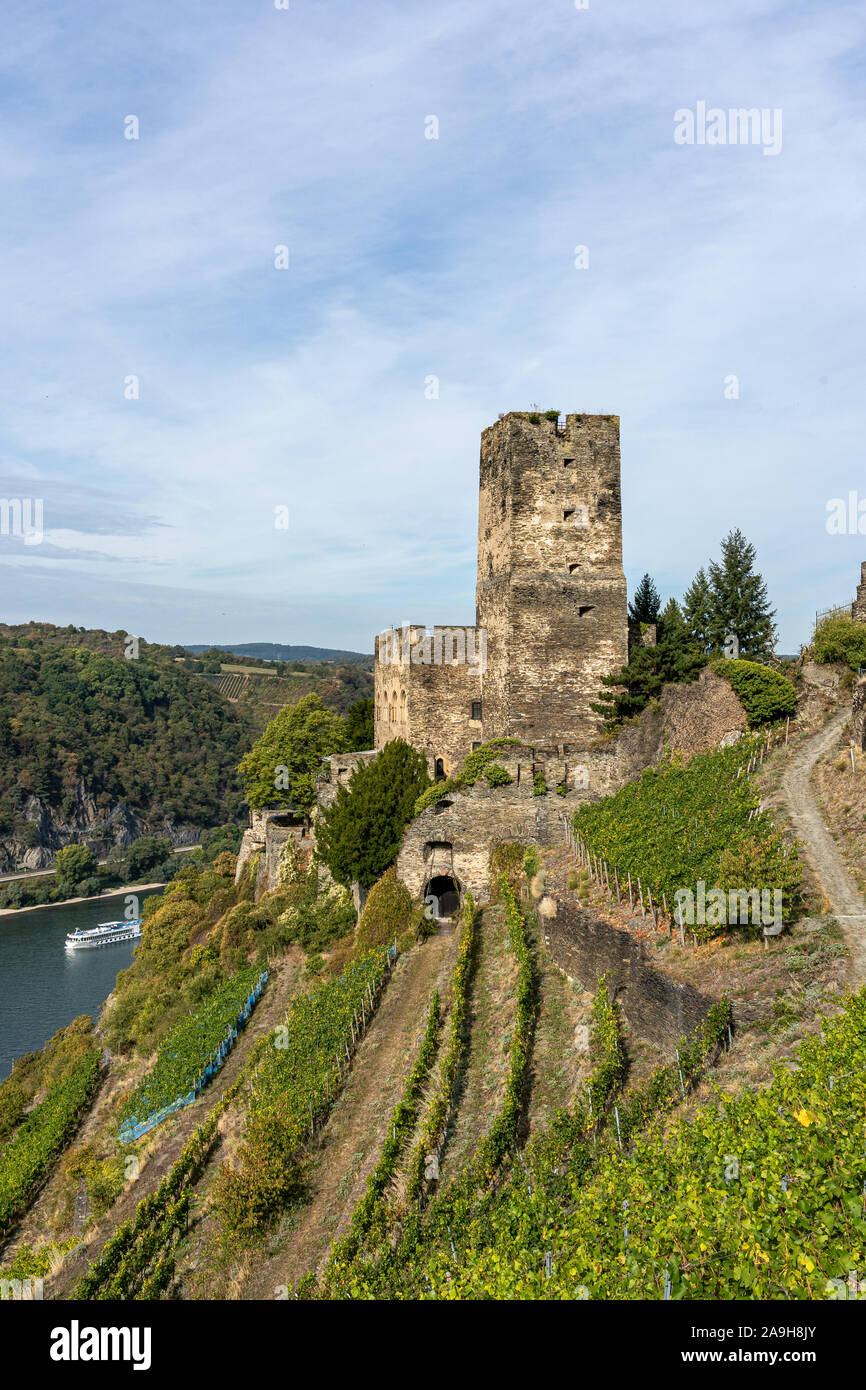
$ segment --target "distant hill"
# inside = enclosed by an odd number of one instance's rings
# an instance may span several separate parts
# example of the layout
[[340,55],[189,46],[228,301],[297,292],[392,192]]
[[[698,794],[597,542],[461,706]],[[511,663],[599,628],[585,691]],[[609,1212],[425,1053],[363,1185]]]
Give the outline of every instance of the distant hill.
[[236,656],[269,661],[309,661],[372,662],[372,656],[368,654],[337,649],[330,649],[301,645],[288,645],[262,642],[256,643],[221,644],[217,646],[201,644],[187,644],[184,649],[189,652],[197,655],[204,652],[217,651]]

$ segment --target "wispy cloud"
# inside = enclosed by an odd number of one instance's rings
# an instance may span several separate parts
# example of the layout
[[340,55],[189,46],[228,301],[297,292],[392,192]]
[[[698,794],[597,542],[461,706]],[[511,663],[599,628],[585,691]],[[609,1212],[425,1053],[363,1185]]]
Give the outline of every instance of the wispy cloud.
[[[861,13],[843,0],[812,7],[747,0],[709,12],[690,4],[531,8],[511,0],[423,6],[294,3],[288,12],[216,2],[195,17],[162,1],[118,19],[107,3],[7,11],[0,147],[3,418],[0,422],[0,495],[44,495],[51,550],[3,566],[2,614],[128,627],[159,640],[269,639],[290,612],[291,640],[370,649],[372,633],[399,616],[425,621],[472,619],[479,431],[503,410],[540,404],[622,416],[626,570],[632,582],[647,568],[678,593],[734,524],[754,539],[781,618],[783,651],[806,639],[818,588],[829,603],[853,589],[864,541],[825,534],[825,499],[865,483],[855,375],[863,334],[859,168],[864,132]],[[696,102],[783,109],[784,151],[772,160],[753,148],[676,147],[673,112]],[[589,246],[589,270],[573,268],[575,245]],[[274,269],[274,247],[288,245],[290,269]],[[126,116],[139,118],[140,139],[124,139]],[[439,119],[439,139],[424,139],[428,115]],[[723,395],[729,375],[739,378],[738,400]],[[288,530],[274,526],[279,507],[288,507]]]

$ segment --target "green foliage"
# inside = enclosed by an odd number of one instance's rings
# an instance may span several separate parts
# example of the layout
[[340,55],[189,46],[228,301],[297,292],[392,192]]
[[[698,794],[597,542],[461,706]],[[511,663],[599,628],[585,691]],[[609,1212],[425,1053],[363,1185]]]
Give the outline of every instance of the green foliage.
[[55,860],[55,872],[60,886],[71,890],[78,883],[94,873],[97,867],[97,859],[92,850],[82,844],[71,844],[58,851]]
[[[139,1202],[134,1217],[118,1227],[104,1246],[100,1257],[76,1285],[74,1296],[78,1299],[150,1299],[159,1297],[171,1285],[174,1269],[172,1247],[188,1225],[189,1189],[203,1170],[218,1137],[218,1124],[221,1116],[235,1098],[244,1082],[243,1074],[226,1092],[185,1146],[178,1159],[157,1189]],[[255,1048],[248,1064],[255,1063],[259,1054]]]
[[122,1104],[118,1116],[120,1121],[131,1120],[141,1122],[155,1112],[191,1091],[202,1076],[210,1059],[237,1021],[241,1009],[254,988],[260,972],[256,965],[241,971],[216,986],[199,1009],[169,1032],[160,1046],[153,1066]]
[[239,765],[247,802],[257,808],[273,806],[296,807],[308,812],[316,801],[315,781],[324,756],[346,750],[345,724],[341,717],[326,708],[318,695],[309,694],[292,706],[285,707],[269,724]]
[[658,624],[661,607],[661,602],[658,590],[650,574],[645,572],[635,591],[634,597],[628,606],[628,614],[630,622],[636,625],[645,624]]
[[374,719],[374,698],[363,698],[353,702],[346,713],[345,724],[346,747],[348,751],[364,751],[372,749],[375,744]]
[[544,412],[544,418],[549,421],[554,423],[558,422],[560,412],[555,409],[551,409]]
[[[666,1133],[656,1124],[623,1154],[609,1137],[588,1183],[572,1183],[567,1207],[556,1212],[514,1190],[489,1221],[478,1221],[461,1240],[461,1257],[456,1262],[445,1248],[432,1253],[417,1277],[431,1280],[426,1296],[435,1298],[572,1299],[578,1295],[594,1300],[663,1299],[667,1274],[671,1299],[814,1300],[833,1295],[831,1282],[861,1268],[864,1235],[862,1114],[866,1103],[866,997],[861,990],[838,1017],[824,1023],[823,1037],[809,1036],[802,1041],[796,1071],[777,1065],[771,1086],[732,1097],[722,1094]],[[552,1250],[550,1278],[545,1270],[543,1251]]]
[[523,855],[522,864],[522,868],[527,884],[530,884],[535,877],[541,872],[541,861],[538,847],[534,845],[529,845]]
[[63,1170],[65,1178],[76,1185],[82,1180],[91,1205],[93,1216],[99,1217],[111,1207],[123,1189],[125,1177],[124,1160],[120,1153],[101,1160],[97,1156],[93,1145],[88,1144],[75,1149],[64,1159]]
[[397,880],[395,868],[390,868],[371,889],[360,918],[356,938],[356,949],[359,953],[368,951],[376,947],[383,947],[401,936],[410,928],[418,914],[409,891],[402,882]]
[[701,652],[705,654],[711,650],[713,641],[712,630],[714,625],[712,589],[704,567],[700,567],[691,585],[685,591],[683,602],[683,616],[688,636]]
[[732,660],[721,658],[712,663],[712,668],[728,681],[744,707],[750,728],[772,723],[796,713],[797,702],[796,693],[792,684],[785,676],[769,667],[744,659]]
[[50,1088],[46,1097],[20,1125],[12,1137],[0,1150],[0,1236],[5,1236],[18,1217],[25,1211],[31,1198],[39,1186],[49,1164],[65,1146],[93,1097],[98,1082],[99,1052],[90,1045],[64,1077]]
[[519,842],[501,842],[493,845],[490,849],[488,863],[488,878],[491,903],[499,901],[503,877],[515,892],[519,893],[521,886],[521,877],[525,857],[524,846]]
[[74,1248],[79,1242],[76,1236],[65,1241],[55,1242],[47,1242],[35,1248],[27,1244],[20,1245],[14,1255],[0,1271],[0,1280],[21,1280],[44,1277],[50,1273],[55,1260],[61,1258]]
[[[629,872],[661,903],[663,892],[672,910],[678,888],[695,890],[700,880],[709,888],[721,886],[720,875],[733,867],[756,875],[729,886],[752,889],[784,889],[784,917],[789,920],[797,904],[796,887],[802,875],[796,850],[787,851],[769,812],[760,810],[760,794],[753,780],[739,770],[754,749],[751,743],[745,740],[733,746],[698,756],[686,764],[676,757],[647,772],[612,796],[577,809],[573,826],[593,851],[618,869],[621,883]],[[712,933],[717,927],[697,928],[697,935]]]
[[319,952],[345,937],[355,929],[356,914],[352,896],[344,886],[332,883],[325,887],[320,883],[317,867],[312,864],[301,882],[287,892],[288,905],[278,918],[278,938],[281,944],[297,943],[308,951]]
[[593,711],[602,716],[602,728],[608,732],[616,731],[624,721],[640,714],[652,700],[660,697],[665,683],[690,683],[698,678],[708,658],[691,646],[683,646],[677,636],[648,647],[638,646],[632,649],[628,664],[618,672],[601,678],[605,689],[600,693],[598,701],[591,706]]
[[538,796],[545,795],[548,789],[544,775],[540,770],[536,770],[533,775],[533,795]]
[[842,615],[824,617],[817,625],[811,647],[813,659],[821,664],[843,663],[855,670],[866,665],[866,624],[854,621],[850,616]]
[[0,641],[0,703],[7,721],[3,725],[6,747],[0,762],[0,834],[24,835],[27,825],[22,812],[29,795],[37,795],[56,820],[71,809],[82,782],[100,812],[119,802],[144,819],[206,825],[240,812],[240,789],[234,768],[247,743],[245,728],[232,706],[202,680],[187,673],[166,654],[144,646],[138,660],[123,660],[121,644],[104,642],[105,652],[74,645],[72,637],[61,630],[56,641]]
[[250,1243],[262,1238],[267,1224],[301,1189],[300,1150],[315,1125],[324,1122],[341,1082],[342,1060],[353,1040],[353,1021],[377,999],[388,970],[389,952],[375,949],[357,961],[338,979],[324,982],[292,1003],[286,1024],[273,1033],[255,1076],[246,1129],[239,1150],[236,1168],[223,1163],[214,1184],[211,1203],[229,1242]]
[[765,581],[754,569],[755,549],[737,527],[721,543],[721,560],[709,564],[709,580],[711,592],[710,639],[714,649],[722,650],[730,636],[736,637],[738,644],[738,656],[759,659],[771,656],[775,638],[775,611],[770,608]]
[[484,775],[489,785],[493,788],[509,784],[513,781],[510,775],[500,764],[492,763],[486,769]]
[[418,798],[430,785],[425,758],[400,738],[388,742],[376,758],[353,773],[347,786],[339,785],[334,803],[318,817],[316,828],[318,850],[336,880],[346,885],[356,880],[365,888],[370,888],[387,868],[394,863],[407,825],[411,821]]
[[441,798],[458,789],[474,785],[503,748],[524,746],[519,739],[501,738],[487,741],[467,756],[460,770],[448,779],[435,782],[419,797],[415,804],[414,813],[416,817]]

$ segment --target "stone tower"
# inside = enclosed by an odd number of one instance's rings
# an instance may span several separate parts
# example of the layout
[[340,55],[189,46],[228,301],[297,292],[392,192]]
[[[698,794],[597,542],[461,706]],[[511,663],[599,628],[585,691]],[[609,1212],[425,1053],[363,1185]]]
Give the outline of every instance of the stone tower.
[[564,744],[567,753],[598,731],[598,716],[589,709],[601,689],[601,677],[620,669],[628,660],[626,584],[622,564],[619,420],[616,416],[567,415],[564,426],[543,417],[534,424],[525,413],[511,413],[483,432],[481,446],[476,623],[487,631],[487,664],[482,679],[483,738],[518,737],[545,749]]
[[857,589],[857,596],[852,606],[852,616],[855,621],[866,623],[866,560],[861,565],[861,582]]

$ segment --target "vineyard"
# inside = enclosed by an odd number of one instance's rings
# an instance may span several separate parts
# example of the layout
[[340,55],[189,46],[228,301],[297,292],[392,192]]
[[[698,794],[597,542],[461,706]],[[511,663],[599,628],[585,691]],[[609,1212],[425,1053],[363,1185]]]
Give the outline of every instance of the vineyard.
[[[447,1238],[449,1244],[463,1217],[495,1177],[515,1143],[526,1084],[528,1060],[536,1014],[534,955],[526,919],[504,875],[500,881],[510,945],[518,963],[514,1024],[509,1045],[509,1066],[504,1099],[473,1159],[457,1181],[442,1194],[433,1196],[424,1215],[420,1189],[422,1181],[417,1165],[424,1162],[426,1141],[442,1140],[458,1058],[464,1044],[462,1023],[477,925],[477,911],[471,902],[464,908],[461,937],[453,980],[455,1003],[459,1008],[445,1055],[440,1086],[426,1117],[421,1143],[413,1153],[415,1176],[405,1208],[389,1214],[401,1234],[395,1248],[388,1240],[388,1225],[359,1222],[358,1238],[335,1248],[322,1287],[306,1286],[298,1295],[326,1297],[392,1297],[406,1279],[411,1279],[429,1241]],[[372,1226],[372,1239],[362,1240]],[[410,1204],[417,1191],[417,1209]]]
[[394,946],[372,950],[350,966],[339,978],[326,982],[292,1002],[285,1024],[276,1029],[254,1075],[247,1123],[237,1168],[222,1166],[215,1185],[214,1204],[228,1236],[247,1241],[261,1238],[263,1224],[301,1190],[301,1170],[299,1150],[325,1121],[351,1063],[353,1053],[376,1008],[396,954]]
[[4,1235],[28,1206],[40,1184],[51,1161],[62,1151],[95,1093],[99,1070],[99,1053],[89,1047],[85,1054],[64,1079],[52,1086],[47,1096],[18,1128],[14,1135],[0,1150],[0,1236]]
[[654,895],[657,908],[664,903],[672,913],[677,889],[694,891],[701,881],[709,889],[781,889],[785,919],[789,920],[798,902],[801,868],[796,849],[785,846],[781,832],[768,812],[762,810],[760,794],[749,773],[750,758],[761,742],[755,740],[694,757],[687,765],[674,758],[598,802],[582,806],[573,817],[574,832],[596,857],[607,861],[609,873],[622,888],[627,880]]
[[101,1255],[78,1283],[74,1296],[79,1299],[153,1299],[165,1295],[175,1278],[174,1247],[188,1226],[191,1198],[190,1189],[204,1169],[217,1138],[219,1119],[238,1093],[246,1078],[245,1072],[224,1095],[186,1145],[177,1161],[155,1192],[140,1200],[134,1217],[119,1227],[103,1248]]
[[829,1297],[852,1270],[863,1268],[866,1161],[863,1146],[863,1116],[866,1105],[866,993],[849,999],[844,1014],[824,1023],[824,1035],[803,1040],[797,1071],[778,1066],[768,1088],[719,1098],[664,1137],[656,1123],[626,1151],[608,1132],[587,1183],[571,1178],[568,1204],[545,1210],[544,1201],[515,1186],[490,1219],[470,1222],[458,1260],[439,1249],[426,1260],[427,1295],[439,1298],[657,1299],[819,1299]]
[[[369,1178],[365,1192],[355,1208],[347,1235],[333,1247],[322,1285],[332,1298],[342,1286],[347,1272],[365,1249],[374,1247],[387,1234],[390,1211],[385,1208],[384,1196],[419,1117],[423,1089],[437,1054],[441,1024],[440,998],[434,990],[420,1051],[391,1118],[388,1134],[379,1163]],[[423,1181],[426,1155],[440,1147],[457,1067],[464,1045],[469,983],[480,914],[469,893],[461,911],[457,956],[451,982],[448,1036],[438,1086],[427,1107],[422,1133],[410,1157],[407,1200],[415,1201]]]
[[238,972],[213,990],[204,1006],[171,1030],[160,1046],[154,1066],[124,1103],[118,1137],[123,1144],[135,1139],[179,1108],[192,1102],[223,1064],[237,1037],[237,1031],[245,1025],[267,981],[267,973],[253,967]]

